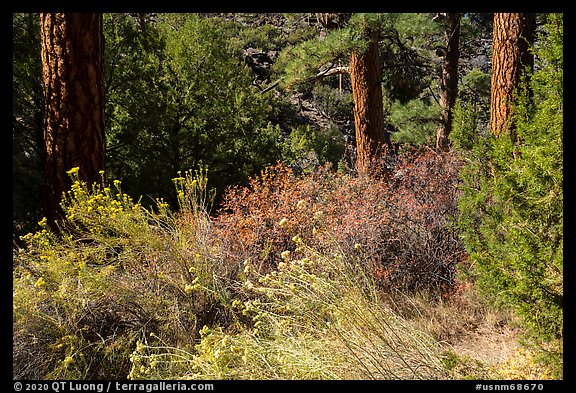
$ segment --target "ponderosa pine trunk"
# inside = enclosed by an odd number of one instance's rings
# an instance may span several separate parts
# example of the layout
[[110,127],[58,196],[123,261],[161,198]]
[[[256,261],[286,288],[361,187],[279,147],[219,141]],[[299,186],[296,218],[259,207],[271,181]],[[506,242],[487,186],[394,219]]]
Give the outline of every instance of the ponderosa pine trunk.
[[46,158],[45,167],[45,188],[44,197],[46,218],[54,229],[62,214],[60,204],[63,194],[70,189],[71,181],[67,171],[74,167],[79,167],[78,177],[90,185],[100,180],[99,171],[104,170],[104,152],[105,146],[104,123],[103,50],[102,15],[93,13],[82,14],[68,13],[44,13],[40,15],[44,104],[44,117],[43,121]]
[[445,13],[445,20],[446,25],[445,34],[445,39],[446,53],[445,55],[440,86],[439,102],[442,109],[442,122],[437,131],[436,138],[436,146],[439,151],[446,151],[449,147],[449,138],[452,128],[453,108],[455,104],[458,92],[458,69],[459,55],[460,25],[461,13]]
[[535,26],[535,15],[528,13],[494,13],[491,94],[490,119],[490,132],[497,137],[508,134],[516,143],[515,127],[512,120],[514,101],[514,96],[519,85],[525,67],[533,68],[534,62],[530,47],[534,42]]
[[390,141],[389,135],[384,126],[384,119],[381,80],[381,71],[378,38],[378,33],[369,33],[369,41],[367,49],[363,51],[356,49],[352,51],[349,69],[351,80],[354,108],[355,129],[357,153],[356,163],[359,174],[370,174],[374,160],[385,145],[389,145]]

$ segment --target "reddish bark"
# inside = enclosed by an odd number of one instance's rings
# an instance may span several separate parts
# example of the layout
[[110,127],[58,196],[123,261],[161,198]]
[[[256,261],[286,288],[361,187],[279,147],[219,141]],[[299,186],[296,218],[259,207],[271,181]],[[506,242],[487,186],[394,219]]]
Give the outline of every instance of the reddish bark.
[[44,87],[44,117],[43,122],[46,157],[45,168],[45,214],[52,226],[62,215],[60,204],[62,196],[70,187],[71,181],[66,172],[74,167],[79,167],[79,178],[89,184],[100,181],[99,171],[104,169],[104,148],[105,144],[104,127],[103,56],[102,14],[74,14],[50,13],[40,15],[41,23],[43,81]]
[[535,25],[535,19],[534,14],[522,13],[494,13],[492,70],[491,91],[490,124],[491,133],[496,136],[507,134],[516,139],[512,118],[515,92],[519,85],[525,67],[533,68],[534,59],[532,54],[529,50],[534,41]]
[[389,144],[389,136],[384,127],[384,121],[381,80],[381,71],[378,40],[377,34],[372,34],[366,51],[362,52],[357,49],[352,52],[350,60],[350,73],[354,106],[354,114],[356,134],[357,158],[357,169],[359,174],[369,174],[374,159],[383,146]]

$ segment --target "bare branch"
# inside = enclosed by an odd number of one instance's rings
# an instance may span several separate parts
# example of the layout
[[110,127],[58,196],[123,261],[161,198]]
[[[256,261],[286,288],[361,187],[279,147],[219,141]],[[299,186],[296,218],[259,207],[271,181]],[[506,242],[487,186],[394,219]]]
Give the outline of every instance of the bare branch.
[[349,67],[345,66],[341,66],[337,67],[329,68],[327,70],[319,72],[315,77],[317,79],[330,76],[332,75],[345,74],[349,73]]
[[270,90],[274,88],[279,84],[280,80],[277,80],[277,81],[273,83],[264,89],[261,89],[261,94],[263,94]]

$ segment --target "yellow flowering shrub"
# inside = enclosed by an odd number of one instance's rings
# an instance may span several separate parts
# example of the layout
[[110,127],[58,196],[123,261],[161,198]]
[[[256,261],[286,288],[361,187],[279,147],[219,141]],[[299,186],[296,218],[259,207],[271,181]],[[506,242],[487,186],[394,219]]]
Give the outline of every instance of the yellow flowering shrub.
[[534,351],[520,346],[511,357],[493,366],[492,369],[493,373],[500,379],[515,380],[539,380],[562,379],[561,375],[557,375],[558,371],[543,364]]
[[195,336],[202,325],[207,322],[205,308],[213,310],[220,306],[222,296],[219,292],[223,286],[216,277],[225,277],[211,260],[212,249],[205,232],[208,227],[197,198],[206,184],[205,178],[189,179],[177,184],[188,204],[176,215],[161,198],[154,208],[146,209],[121,190],[121,182],[116,180],[108,187],[101,172],[102,182],[90,186],[79,180],[77,167],[68,172],[72,179],[72,186],[61,203],[65,218],[58,223],[60,233],[54,233],[43,218],[38,224],[38,230],[22,237],[23,246],[13,249],[14,377],[26,379],[52,378],[57,379],[126,378],[131,368],[130,356],[139,337],[150,331],[175,343]]

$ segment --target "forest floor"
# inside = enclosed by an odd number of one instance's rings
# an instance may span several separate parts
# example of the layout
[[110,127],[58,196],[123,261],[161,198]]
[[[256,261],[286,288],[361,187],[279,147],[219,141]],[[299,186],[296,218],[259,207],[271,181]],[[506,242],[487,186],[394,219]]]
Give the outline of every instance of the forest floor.
[[457,298],[448,301],[432,302],[424,296],[404,296],[392,300],[393,308],[401,315],[411,321],[421,330],[433,336],[440,344],[446,353],[453,356],[451,367],[457,378],[490,379],[499,379],[505,376],[511,379],[519,379],[533,377],[546,377],[545,371],[536,367],[532,355],[521,346],[522,329],[518,320],[511,312],[496,310],[480,298],[472,286],[468,286]]
[[501,326],[499,327],[487,322],[477,327],[475,330],[468,332],[451,345],[452,350],[457,353],[488,365],[496,365],[508,359],[512,358],[519,347],[518,340],[519,330],[508,326]]
[[[420,329],[429,333],[439,342],[447,354],[452,357],[446,366],[453,371],[455,379],[485,379],[530,380],[553,379],[553,371],[543,366],[537,359],[536,352],[523,345],[523,331],[520,320],[510,311],[499,310],[481,300],[472,285],[468,285],[454,300],[434,304],[427,302],[425,298],[412,297],[407,299],[411,304],[407,309],[405,304],[401,306],[401,314],[407,316],[418,325]],[[553,350],[559,343],[545,345]],[[399,303],[395,302],[397,308]]]

